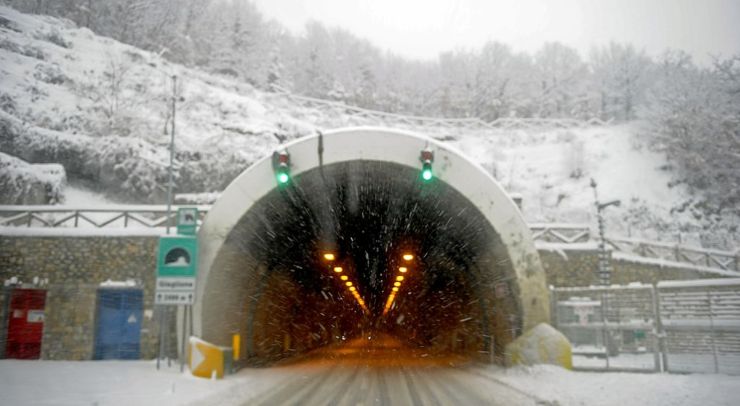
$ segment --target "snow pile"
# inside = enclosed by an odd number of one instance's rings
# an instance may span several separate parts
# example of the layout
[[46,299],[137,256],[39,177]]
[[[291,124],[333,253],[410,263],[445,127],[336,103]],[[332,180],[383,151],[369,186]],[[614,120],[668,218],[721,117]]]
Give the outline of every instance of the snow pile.
[[507,365],[519,365],[552,364],[561,366],[569,369],[572,368],[572,354],[571,345],[567,338],[560,332],[548,324],[544,323],[540,323],[507,345],[505,351],[506,355]]
[[174,204],[187,204],[208,205],[213,204],[220,198],[221,194],[220,192],[205,192],[203,193],[188,193],[176,194],[174,200]]
[[30,164],[24,161],[0,152],[0,204],[22,205],[27,204],[53,204],[64,200],[63,188],[66,181],[66,174],[63,166],[56,164]]
[[109,279],[98,284],[100,287],[113,288],[117,288],[136,287],[138,283],[134,280],[130,279],[123,281],[116,281]]
[[518,367],[503,371],[495,369],[493,374],[499,380],[559,405],[600,405],[604,406],[643,405],[735,405],[740,394],[740,388],[737,384],[737,377],[725,375],[681,375],[625,373],[592,373],[568,371],[552,365],[538,365],[531,367]]

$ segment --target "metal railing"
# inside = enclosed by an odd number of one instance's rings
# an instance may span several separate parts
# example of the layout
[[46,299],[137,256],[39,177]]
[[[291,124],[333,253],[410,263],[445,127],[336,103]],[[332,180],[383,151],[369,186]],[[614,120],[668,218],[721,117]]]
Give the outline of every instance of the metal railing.
[[[82,228],[112,228],[143,227],[150,228],[167,227],[166,205],[113,205],[101,207],[73,207],[53,206],[0,206],[0,226],[55,228],[75,227]],[[668,243],[622,238],[610,237],[606,239],[613,252],[626,258],[635,257],[645,260],[653,260],[657,263],[673,262],[693,267],[736,272],[740,271],[740,251],[734,252],[700,248]],[[542,244],[578,244],[591,242],[593,236],[589,226],[585,224],[549,223],[533,223],[529,225],[535,241]],[[210,209],[210,205],[199,205],[198,209],[202,220]],[[169,219],[170,226],[175,225],[175,214],[179,206],[174,206]]]
[[587,242],[591,240],[591,230],[589,226],[585,224],[543,223],[530,223],[529,226],[532,232],[533,240],[538,241],[552,243],[562,243],[566,244],[581,243]]
[[[129,228],[139,227],[156,228],[176,225],[176,216],[179,206],[173,206],[168,218],[167,213],[167,205],[112,205],[100,207],[33,206],[0,206],[0,226],[55,228]],[[199,222],[203,220],[211,206],[197,206],[199,213]]]
[[[605,241],[615,255],[627,259],[634,257],[650,260],[656,264],[671,265],[670,262],[686,265],[698,268],[708,268],[720,270],[740,272],[740,250],[728,251],[687,246],[679,243],[672,243],[608,236]],[[587,224],[534,223],[530,225],[535,241],[545,244],[573,244],[593,241],[590,228]]]
[[653,285],[634,284],[622,286],[569,288],[551,288],[553,324],[573,343],[574,367],[579,369],[663,371],[672,372],[704,372],[740,374],[740,278],[684,281],[666,281]]
[[735,271],[740,271],[740,250],[735,252],[701,248],[687,246],[677,243],[668,243],[625,238],[608,237],[607,244],[611,246],[614,251],[646,258],[690,264],[699,267],[704,267]]

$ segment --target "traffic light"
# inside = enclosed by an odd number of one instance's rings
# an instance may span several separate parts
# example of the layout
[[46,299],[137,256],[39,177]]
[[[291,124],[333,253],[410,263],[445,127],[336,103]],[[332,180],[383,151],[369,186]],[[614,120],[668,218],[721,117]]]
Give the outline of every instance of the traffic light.
[[422,169],[421,176],[424,181],[429,181],[433,178],[432,163],[434,159],[434,156],[432,151],[428,149],[424,149],[421,153],[420,159],[422,163]]
[[275,172],[276,178],[279,185],[283,185],[287,184],[290,180],[290,155],[284,150],[280,151],[275,151],[273,155],[273,168]]

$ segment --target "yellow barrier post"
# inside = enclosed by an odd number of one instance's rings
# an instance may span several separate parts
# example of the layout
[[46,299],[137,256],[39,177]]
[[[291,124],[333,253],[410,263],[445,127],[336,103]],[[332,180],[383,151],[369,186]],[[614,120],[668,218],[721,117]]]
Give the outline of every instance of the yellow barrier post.
[[235,361],[239,360],[240,354],[240,334],[233,334],[232,339],[233,359]]

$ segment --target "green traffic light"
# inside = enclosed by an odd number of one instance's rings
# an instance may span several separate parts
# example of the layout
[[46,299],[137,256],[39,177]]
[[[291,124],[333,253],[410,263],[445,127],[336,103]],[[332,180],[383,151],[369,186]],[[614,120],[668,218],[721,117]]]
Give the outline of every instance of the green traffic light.
[[424,169],[422,173],[422,178],[427,181],[432,179],[433,176],[432,171],[431,169]]
[[278,174],[277,179],[280,184],[284,184],[288,182],[289,180],[289,176],[287,173],[283,172],[282,172]]

